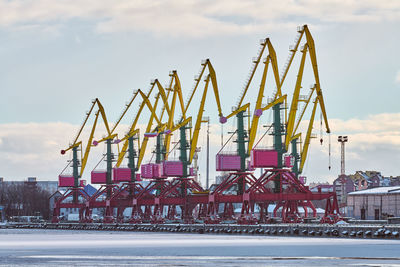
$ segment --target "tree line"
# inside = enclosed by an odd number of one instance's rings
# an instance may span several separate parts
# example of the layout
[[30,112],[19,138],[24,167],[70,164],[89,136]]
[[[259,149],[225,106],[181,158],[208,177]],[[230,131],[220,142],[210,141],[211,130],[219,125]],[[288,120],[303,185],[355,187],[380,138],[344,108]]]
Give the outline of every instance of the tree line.
[[0,183],[0,205],[5,207],[3,211],[5,215],[6,219],[10,220],[12,217],[19,216],[34,216],[41,215],[45,220],[49,220],[49,198],[51,194],[48,191],[36,186],[35,184],[23,183],[6,183],[2,182],[4,183]]

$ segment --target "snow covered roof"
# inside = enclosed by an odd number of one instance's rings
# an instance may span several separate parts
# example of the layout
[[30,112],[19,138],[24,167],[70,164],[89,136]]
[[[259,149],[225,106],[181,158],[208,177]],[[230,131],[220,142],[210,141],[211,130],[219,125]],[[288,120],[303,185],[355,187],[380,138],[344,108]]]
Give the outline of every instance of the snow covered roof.
[[355,195],[374,194],[391,194],[396,193],[400,194],[400,186],[392,186],[390,187],[380,187],[369,189],[358,191],[352,192],[347,195]]

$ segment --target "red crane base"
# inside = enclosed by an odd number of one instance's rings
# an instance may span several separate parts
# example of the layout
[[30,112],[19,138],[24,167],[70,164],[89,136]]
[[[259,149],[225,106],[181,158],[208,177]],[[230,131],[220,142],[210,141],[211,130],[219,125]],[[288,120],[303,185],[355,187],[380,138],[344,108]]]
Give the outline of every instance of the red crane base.
[[[175,178],[171,180],[161,179],[154,179],[145,187],[138,183],[130,183],[124,184],[120,187],[116,185],[104,185],[91,198],[85,197],[86,203],[73,204],[79,208],[84,222],[91,222],[91,213],[94,208],[100,208],[105,210],[104,222],[120,222],[161,224],[165,222],[172,222],[217,224],[223,221],[234,222],[241,224],[247,224],[268,223],[276,217],[280,217],[283,223],[301,223],[311,213],[313,218],[317,216],[312,200],[326,200],[325,214],[322,216],[321,223],[335,223],[341,219],[335,192],[311,192],[308,187],[303,185],[289,169],[268,169],[258,179],[251,172],[236,172],[231,174],[211,192],[205,191],[197,182],[190,178]],[[53,221],[57,221],[60,207],[66,207],[62,200],[71,195],[72,191],[55,205]],[[268,207],[272,202],[276,204],[273,214],[273,218],[268,217]],[[124,219],[124,211],[128,208],[132,208],[131,215],[128,219]],[[240,213],[235,215],[235,208],[241,207]],[[256,205],[260,208],[259,213],[254,212]],[[300,211],[304,210],[304,216]]]
[[87,201],[89,200],[89,196],[84,190],[82,187],[74,187],[70,188],[55,202],[53,212],[52,219],[52,223],[58,223],[60,220],[60,212],[61,208],[70,208],[75,209],[75,208],[79,210],[79,220],[83,222],[84,214],[84,210],[86,206]]

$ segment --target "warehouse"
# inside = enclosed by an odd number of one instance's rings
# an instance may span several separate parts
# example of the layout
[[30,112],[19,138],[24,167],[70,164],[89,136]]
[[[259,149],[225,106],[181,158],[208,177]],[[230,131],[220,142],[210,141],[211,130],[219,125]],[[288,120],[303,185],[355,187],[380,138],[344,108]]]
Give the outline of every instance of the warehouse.
[[357,219],[366,220],[375,220],[386,219],[389,217],[400,217],[400,186],[394,186],[390,187],[381,187],[375,188],[359,191],[349,193],[347,199],[348,215]]

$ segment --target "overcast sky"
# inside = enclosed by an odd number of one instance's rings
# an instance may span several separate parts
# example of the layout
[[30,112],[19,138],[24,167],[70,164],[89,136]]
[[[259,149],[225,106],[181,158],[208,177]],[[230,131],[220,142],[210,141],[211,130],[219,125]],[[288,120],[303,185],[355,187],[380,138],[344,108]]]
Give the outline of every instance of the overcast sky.
[[[217,74],[224,114],[228,114],[238,97],[251,66],[251,60],[257,53],[260,39],[270,37],[277,53],[279,69],[282,69],[296,34],[296,26],[308,24],[315,41],[322,89],[332,132],[332,169],[328,171],[328,136],[324,137],[324,145],[320,146],[318,140],[313,140],[309,157],[304,171],[311,181],[333,181],[340,172],[340,152],[336,135],[348,135],[346,170],[349,174],[357,170],[379,170],[385,175],[400,175],[399,161],[400,141],[400,51],[400,2],[396,0],[302,1],[285,0],[273,1],[214,1],[142,1],[60,0],[12,1],[0,0],[0,176],[8,180],[24,179],[30,175],[42,180],[55,180],[69,158],[58,153],[71,142],[93,98],[98,97],[105,107],[109,121],[115,121],[134,90],[140,88],[147,90],[151,79],[157,78],[165,85],[168,81],[169,70],[177,69],[186,98],[203,59],[210,58]],[[211,163],[219,147],[220,129],[217,123],[217,111],[211,96],[204,113],[212,118],[213,145]],[[83,178],[87,178],[104,149],[99,147],[94,150]],[[297,69],[295,65],[283,92],[291,96]],[[253,103],[261,77],[256,76],[247,100]],[[312,82],[311,69],[305,68],[310,80],[303,83],[305,91]],[[265,93],[266,98],[272,95],[273,85],[272,80]],[[201,176],[204,177],[204,155],[200,155]],[[320,126],[316,122],[314,130],[319,139]],[[198,144],[204,145],[203,133]],[[131,123],[132,116],[125,123]]]

